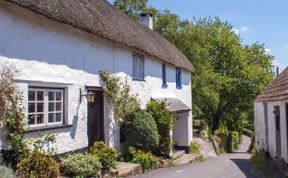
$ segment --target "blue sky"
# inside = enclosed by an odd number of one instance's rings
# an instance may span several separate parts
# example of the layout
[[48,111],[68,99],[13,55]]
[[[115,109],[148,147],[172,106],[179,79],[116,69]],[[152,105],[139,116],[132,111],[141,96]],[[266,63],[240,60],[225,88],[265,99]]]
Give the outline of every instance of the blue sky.
[[199,18],[208,16],[213,17],[220,17],[221,20],[227,21],[233,25],[236,32],[240,34],[244,44],[250,44],[254,42],[264,43],[267,52],[275,57],[277,64],[282,70],[288,66],[288,1],[286,0],[246,0],[174,0],[150,0],[149,4],[154,7],[161,10],[167,9],[178,15],[183,19],[193,19],[193,17]]

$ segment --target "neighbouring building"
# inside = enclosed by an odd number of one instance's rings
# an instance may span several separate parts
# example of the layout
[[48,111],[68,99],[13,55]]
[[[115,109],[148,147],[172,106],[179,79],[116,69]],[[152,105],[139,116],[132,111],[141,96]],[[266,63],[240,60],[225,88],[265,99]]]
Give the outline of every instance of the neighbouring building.
[[255,141],[257,151],[266,157],[271,159],[275,161],[279,165],[281,169],[287,169],[288,157],[288,68],[286,68],[256,99],[254,103],[255,123]]
[[[140,23],[135,21],[104,0],[1,0],[0,5],[0,64],[12,63],[18,70],[15,82],[19,90],[23,92],[26,115],[28,119],[26,138],[36,137],[40,134],[55,134],[57,139],[56,146],[58,153],[63,153],[87,148],[96,141],[104,141],[107,145],[120,150],[121,146],[119,128],[113,117],[113,111],[106,101],[103,95],[103,84],[99,77],[99,71],[107,71],[128,80],[133,94],[138,94],[143,109],[151,99],[160,100],[167,99],[169,104],[168,108],[176,113],[177,118],[176,125],[173,131],[173,139],[178,147],[187,149],[192,141],[192,119],[191,74],[194,70],[193,66],[185,56],[173,45],[153,30],[153,22],[150,14],[143,14],[140,19]],[[5,140],[5,135],[0,133],[0,149],[5,150],[9,148]],[[92,92],[96,98],[89,103],[84,95]]]

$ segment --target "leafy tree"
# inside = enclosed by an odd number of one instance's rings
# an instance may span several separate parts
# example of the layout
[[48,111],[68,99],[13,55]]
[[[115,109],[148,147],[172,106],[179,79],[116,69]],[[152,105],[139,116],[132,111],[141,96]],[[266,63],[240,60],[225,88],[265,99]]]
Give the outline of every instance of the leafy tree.
[[147,6],[148,0],[115,0],[114,2],[114,6],[115,6],[119,9],[124,12],[128,15],[135,19],[137,19],[139,14],[143,11],[147,9]]
[[154,18],[154,30],[156,31],[172,43],[183,52],[196,68],[196,72],[192,74],[193,115],[197,118],[206,120],[213,134],[221,126],[225,126],[231,135],[235,131],[240,133],[245,125],[253,123],[253,101],[255,98],[273,78],[273,67],[272,62],[275,58],[265,52],[264,44],[255,43],[251,45],[243,45],[242,38],[233,31],[233,27],[230,23],[221,21],[219,18],[211,18],[193,19],[192,21],[182,20],[176,15],[167,10],[161,11],[156,10]]

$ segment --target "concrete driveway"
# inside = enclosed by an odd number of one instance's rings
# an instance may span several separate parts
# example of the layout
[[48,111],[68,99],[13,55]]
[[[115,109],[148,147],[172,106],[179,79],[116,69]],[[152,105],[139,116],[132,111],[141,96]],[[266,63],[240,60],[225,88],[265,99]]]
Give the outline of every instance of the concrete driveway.
[[243,140],[240,146],[238,151],[235,153],[223,155],[217,158],[213,159],[200,163],[193,163],[189,165],[182,167],[168,168],[164,169],[160,169],[138,177],[143,178],[259,178],[252,175],[251,172],[251,165],[249,161],[251,155],[247,153],[249,146],[251,141],[249,137],[243,135]]

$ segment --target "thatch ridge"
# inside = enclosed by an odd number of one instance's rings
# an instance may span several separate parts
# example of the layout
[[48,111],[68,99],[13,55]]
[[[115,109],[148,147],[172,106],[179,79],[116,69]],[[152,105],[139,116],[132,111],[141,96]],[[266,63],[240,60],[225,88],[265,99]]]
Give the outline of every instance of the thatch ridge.
[[283,101],[288,99],[288,66],[282,73],[273,80],[271,84],[267,86],[263,92],[256,98],[255,102],[262,102]]
[[47,17],[62,23],[68,24],[112,41],[118,43],[131,47],[166,62],[190,71],[195,71],[193,66],[183,53],[159,34],[135,21],[105,0],[31,0],[6,0],[41,14]]

